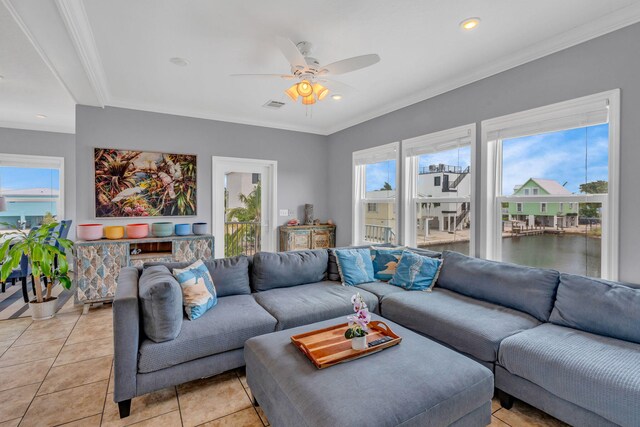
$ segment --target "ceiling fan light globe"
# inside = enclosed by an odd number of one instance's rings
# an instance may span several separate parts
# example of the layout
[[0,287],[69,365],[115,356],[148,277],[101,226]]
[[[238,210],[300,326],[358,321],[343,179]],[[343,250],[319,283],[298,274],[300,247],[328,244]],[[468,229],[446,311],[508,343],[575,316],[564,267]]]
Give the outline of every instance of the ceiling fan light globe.
[[305,105],[311,105],[315,103],[316,102],[315,98],[312,93],[312,95],[308,96],[302,98],[302,104]]
[[288,89],[284,92],[295,102],[296,102],[299,96],[297,89],[297,84],[294,84]]
[[300,96],[304,97],[308,97],[313,94],[313,88],[311,84],[306,80],[304,80],[297,84],[297,91]]
[[317,83],[313,86],[313,90],[318,100],[319,101],[323,99],[328,95],[329,91],[327,88],[318,83]]

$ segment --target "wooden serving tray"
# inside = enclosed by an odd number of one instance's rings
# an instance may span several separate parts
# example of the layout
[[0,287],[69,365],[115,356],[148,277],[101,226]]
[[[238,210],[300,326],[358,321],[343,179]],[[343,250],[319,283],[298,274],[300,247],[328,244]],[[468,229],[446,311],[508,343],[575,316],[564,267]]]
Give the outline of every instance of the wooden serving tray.
[[398,336],[382,321],[371,321],[369,324],[369,332],[366,337],[368,343],[383,337],[388,336],[393,339],[379,345],[362,350],[353,350],[351,347],[351,340],[344,337],[344,333],[348,327],[348,323],[341,324],[318,330],[292,336],[291,340],[310,360],[317,368],[322,369],[340,363],[349,361],[369,355],[398,344],[401,342],[402,338]]

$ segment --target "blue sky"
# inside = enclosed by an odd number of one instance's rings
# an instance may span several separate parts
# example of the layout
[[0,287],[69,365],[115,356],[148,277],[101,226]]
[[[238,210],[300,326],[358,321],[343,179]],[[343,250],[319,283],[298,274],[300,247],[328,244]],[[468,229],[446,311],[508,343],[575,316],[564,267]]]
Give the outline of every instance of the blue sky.
[[503,141],[503,195],[511,195],[515,185],[521,185],[530,178],[554,179],[573,193],[579,193],[579,185],[586,182],[601,180],[608,181],[608,124],[601,125],[518,138]]
[[55,169],[32,168],[0,167],[0,187],[7,189],[49,188],[59,189],[59,171]]
[[366,192],[379,190],[383,187],[385,182],[388,182],[395,191],[396,187],[396,161],[392,160],[366,165],[365,175],[366,173]]
[[[566,188],[573,193],[579,193],[579,185],[585,182],[600,180],[608,181],[608,124],[511,139],[503,141],[503,195],[511,195],[515,185],[521,185],[530,178],[554,179],[562,185],[566,182]],[[419,156],[419,167],[427,167],[433,164],[444,164],[465,168],[470,165],[470,146]],[[395,160],[366,165],[366,191],[378,190],[388,181],[395,190],[396,164]]]

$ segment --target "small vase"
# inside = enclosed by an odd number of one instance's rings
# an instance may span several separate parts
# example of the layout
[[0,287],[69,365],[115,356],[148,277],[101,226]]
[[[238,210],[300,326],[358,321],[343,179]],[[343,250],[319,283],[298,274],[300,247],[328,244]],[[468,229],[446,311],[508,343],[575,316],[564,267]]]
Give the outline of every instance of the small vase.
[[354,350],[364,350],[368,348],[367,343],[366,336],[361,336],[363,337],[355,337],[351,339],[351,343],[353,351]]
[[305,225],[313,225],[314,218],[313,217],[313,204],[305,204],[304,208],[305,220]]

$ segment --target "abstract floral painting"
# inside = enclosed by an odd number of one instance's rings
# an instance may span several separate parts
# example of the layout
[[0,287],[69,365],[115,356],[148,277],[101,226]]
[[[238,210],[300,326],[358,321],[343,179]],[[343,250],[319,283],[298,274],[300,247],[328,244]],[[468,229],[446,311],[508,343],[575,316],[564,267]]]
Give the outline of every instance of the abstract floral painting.
[[96,148],[94,152],[95,174],[95,209],[97,218],[114,217],[180,216],[192,216],[197,214],[196,177],[196,155],[175,154]]

